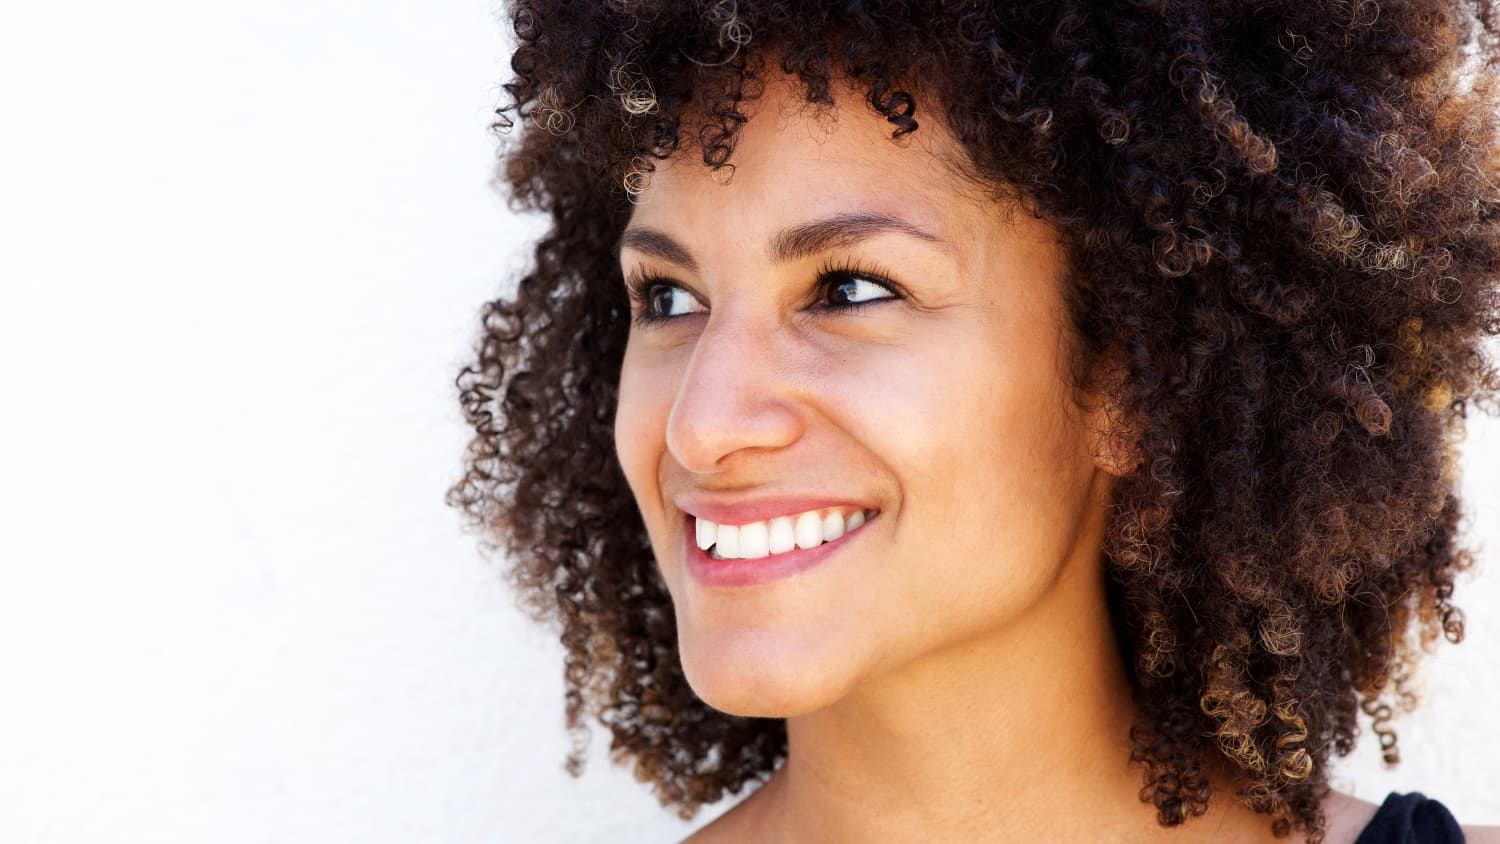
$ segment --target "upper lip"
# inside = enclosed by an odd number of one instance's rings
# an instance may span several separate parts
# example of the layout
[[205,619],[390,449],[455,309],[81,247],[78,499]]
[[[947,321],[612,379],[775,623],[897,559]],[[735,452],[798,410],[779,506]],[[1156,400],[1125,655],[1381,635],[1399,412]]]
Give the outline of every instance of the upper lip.
[[792,496],[723,498],[685,497],[677,499],[677,506],[688,514],[720,524],[736,525],[769,520],[776,517],[796,515],[807,511],[834,508],[878,509],[875,504],[846,498],[826,496],[798,495]]

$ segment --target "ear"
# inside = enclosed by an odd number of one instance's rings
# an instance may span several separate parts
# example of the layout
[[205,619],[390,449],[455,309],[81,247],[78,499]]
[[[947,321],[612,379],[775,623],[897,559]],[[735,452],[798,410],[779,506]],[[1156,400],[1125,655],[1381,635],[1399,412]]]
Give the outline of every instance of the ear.
[[1146,458],[1138,442],[1145,429],[1144,421],[1139,415],[1131,416],[1121,404],[1129,374],[1123,352],[1116,350],[1107,353],[1096,368],[1089,391],[1084,394],[1085,417],[1090,433],[1091,454],[1097,467],[1116,477],[1121,477],[1136,471]]

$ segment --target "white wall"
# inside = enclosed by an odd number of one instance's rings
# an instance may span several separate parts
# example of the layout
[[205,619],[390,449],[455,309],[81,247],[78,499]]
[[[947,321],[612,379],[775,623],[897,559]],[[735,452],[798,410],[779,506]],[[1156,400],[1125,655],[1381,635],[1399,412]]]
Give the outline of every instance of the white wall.
[[[140,3],[7,4],[0,45],[0,574],[0,840],[20,842],[432,842],[677,840],[728,807],[721,804],[687,825],[662,811],[643,786],[606,762],[607,734],[595,731],[593,764],[580,782],[562,772],[561,650],[548,631],[531,629],[442,498],[466,438],[450,383],[469,346],[477,307],[520,268],[539,221],[514,219],[487,186],[494,142],[485,129],[509,68],[501,25],[486,3],[271,1],[229,5],[152,0]],[[1391,789],[1424,788],[1470,822],[1500,823],[1500,792],[1492,787],[1500,730],[1483,702],[1500,697],[1500,565],[1491,554],[1488,571],[1462,589],[1472,641],[1443,651],[1428,673],[1437,699],[1401,731],[1407,762],[1396,774],[1382,773],[1370,735],[1341,783],[1371,800]],[[1500,484],[1478,470],[1500,456],[1497,424],[1481,419],[1468,460],[1472,504],[1494,549]]]

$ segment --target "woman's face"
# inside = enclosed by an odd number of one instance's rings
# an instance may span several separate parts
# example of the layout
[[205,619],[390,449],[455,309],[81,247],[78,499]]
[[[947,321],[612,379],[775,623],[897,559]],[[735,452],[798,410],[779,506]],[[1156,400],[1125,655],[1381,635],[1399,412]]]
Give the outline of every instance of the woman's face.
[[[1059,293],[1064,256],[1049,225],[973,196],[936,156],[958,150],[930,116],[905,148],[888,141],[891,127],[847,88],[838,93],[837,123],[797,112],[802,99],[776,76],[755,102],[734,153],[732,180],[708,170],[692,152],[657,166],[632,215],[619,259],[624,275],[660,276],[645,307],[668,320],[632,326],[621,374],[615,445],[674,604],[683,669],[694,691],[710,706],[738,716],[788,717],[827,706],[856,688],[982,636],[1005,633],[1058,586],[1065,567],[1097,566],[1098,525],[1111,477],[1094,464],[1096,424],[1071,406],[1063,353],[1065,317]],[[818,518],[790,525],[801,537],[841,502],[840,513],[878,508],[875,518],[830,545],[809,568],[775,555],[706,568],[782,574],[762,582],[730,583],[695,575],[696,513],[712,511],[734,526],[821,507]],[[899,284],[899,293],[881,287],[868,272]],[[846,214],[855,221],[816,225]]]

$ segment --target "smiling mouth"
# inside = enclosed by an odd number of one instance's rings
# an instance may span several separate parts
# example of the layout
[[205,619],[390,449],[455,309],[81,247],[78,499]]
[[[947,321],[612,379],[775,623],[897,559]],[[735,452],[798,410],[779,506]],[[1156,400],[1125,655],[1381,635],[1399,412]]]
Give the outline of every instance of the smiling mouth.
[[766,586],[820,567],[829,561],[849,558],[850,547],[859,548],[860,537],[868,526],[884,521],[880,511],[875,509],[876,516],[834,538],[806,548],[795,546],[790,550],[764,556],[723,558],[711,553],[717,551],[716,542],[707,549],[700,547],[691,526],[694,517],[689,516],[687,523],[690,527],[682,536],[687,571],[699,586],[722,595],[736,594],[736,589]]
[[[798,523],[799,535],[793,538],[783,532],[780,544],[772,540],[768,543],[764,534],[765,528],[760,528],[762,535],[755,549],[761,552],[751,556],[723,556],[720,552],[720,543],[715,542],[703,549],[699,540],[698,549],[707,559],[720,562],[739,561],[750,563],[762,560],[776,558],[802,551],[811,551],[836,542],[864,527],[881,512],[879,508],[872,507],[850,513],[847,519],[830,512],[824,514],[821,526],[815,518],[811,526],[811,537],[806,532],[809,527],[806,523]],[[700,520],[691,514],[686,514],[685,527],[690,537],[699,531]],[[771,550],[771,545],[779,545],[781,550]],[[821,538],[812,544],[820,534]],[[787,531],[783,524],[782,531]]]

